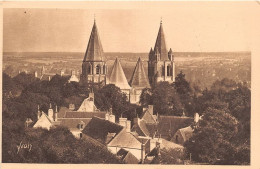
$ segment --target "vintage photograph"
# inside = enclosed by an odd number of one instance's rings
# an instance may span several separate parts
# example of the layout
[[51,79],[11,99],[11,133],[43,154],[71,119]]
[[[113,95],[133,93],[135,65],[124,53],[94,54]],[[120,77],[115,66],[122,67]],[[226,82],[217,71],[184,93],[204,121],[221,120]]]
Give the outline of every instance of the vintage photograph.
[[257,2],[152,2],[85,2],[79,7],[15,7],[3,9],[3,43],[2,78],[2,163],[80,164],[146,164],[210,165],[251,165],[251,40],[251,28],[253,21],[250,13]]

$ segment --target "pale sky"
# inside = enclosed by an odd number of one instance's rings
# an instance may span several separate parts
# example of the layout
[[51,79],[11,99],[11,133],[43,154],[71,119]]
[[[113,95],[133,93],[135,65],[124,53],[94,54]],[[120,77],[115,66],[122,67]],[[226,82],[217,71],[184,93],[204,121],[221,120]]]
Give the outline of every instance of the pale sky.
[[[251,51],[251,37],[254,31],[254,23],[259,22],[259,18],[255,16],[257,10],[260,10],[260,5],[256,2],[153,2],[133,2],[129,8],[123,6],[121,1],[121,7],[109,7],[105,5],[96,9],[98,2],[91,9],[86,2],[75,9],[54,8],[50,9],[44,8],[41,9],[37,8],[4,9],[3,38],[3,46],[4,52],[85,52],[89,38],[95,15],[101,41],[105,52],[149,52],[150,48],[154,46],[159,28],[161,17],[162,19],[168,50],[170,47],[176,52],[199,52],[244,51]],[[113,2],[115,6],[119,2]]]

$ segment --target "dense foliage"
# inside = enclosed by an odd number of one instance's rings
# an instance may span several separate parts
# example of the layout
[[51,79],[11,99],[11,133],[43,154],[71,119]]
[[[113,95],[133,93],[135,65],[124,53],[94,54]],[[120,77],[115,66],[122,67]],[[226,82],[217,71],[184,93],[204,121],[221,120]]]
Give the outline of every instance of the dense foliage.
[[[33,129],[25,128],[25,122],[27,118],[31,118],[35,122],[37,118],[37,108],[39,104],[42,111],[47,112],[50,102],[53,105],[64,106],[68,106],[69,103],[74,103],[77,108],[88,95],[89,91],[78,84],[80,83],[68,83],[68,78],[57,75],[53,77],[51,81],[42,81],[29,74],[22,73],[13,78],[3,73],[3,135],[2,140],[3,146],[3,162],[52,163],[122,163],[105,148],[97,145],[92,142],[83,139],[79,140],[75,139],[69,131],[68,129],[60,127],[49,131],[41,129]],[[95,98],[101,103],[105,102],[103,95],[101,95],[107,91],[105,87],[99,94],[99,90],[95,92],[97,96]],[[18,147],[20,143],[33,145],[31,151],[27,149],[21,149],[17,154]],[[107,108],[111,106],[111,101],[106,104],[101,104]],[[115,112],[117,106],[122,107],[119,103],[114,102]],[[125,96],[121,95],[118,98],[124,101]],[[112,87],[112,92],[117,89]],[[120,93],[115,92],[115,95]]]
[[20,128],[14,127],[11,129],[6,126],[4,126],[8,124],[5,123],[3,128],[3,162],[28,163],[120,163],[122,162],[118,159],[103,146],[92,141],[91,140],[83,139],[78,140],[72,135],[68,129],[62,127],[58,127],[49,131],[42,129],[34,129],[28,128],[24,130]]
[[[118,163],[117,159],[105,149],[85,140],[77,140],[64,128],[52,129],[49,134],[44,130],[39,129],[35,130],[25,129],[25,123],[26,118],[31,118],[35,123],[37,116],[37,108],[40,104],[40,110],[47,112],[49,104],[68,107],[71,102],[78,108],[82,102],[88,95],[90,91],[94,91],[95,95],[95,104],[99,110],[107,111],[111,108],[117,119],[121,116],[126,117],[131,120],[137,115],[138,111],[141,107],[129,103],[125,94],[122,93],[119,88],[114,85],[107,85],[100,88],[89,89],[81,86],[76,82],[68,83],[67,77],[62,77],[58,75],[54,76],[51,81],[41,81],[33,76],[22,73],[13,78],[3,73],[3,102],[2,106],[3,128],[3,162],[39,162],[62,163]],[[185,145],[187,151],[188,157],[192,156],[192,161],[196,163],[223,164],[250,164],[250,130],[251,108],[251,91],[244,85],[229,79],[217,80],[210,89],[200,90],[199,86],[191,85],[185,80],[185,75],[181,72],[176,76],[175,83],[161,82],[150,89],[147,88],[143,90],[140,100],[141,106],[154,105],[154,112],[163,115],[181,115],[192,116],[196,112],[202,115],[202,119],[195,128],[193,136]],[[170,152],[162,151],[160,159],[157,159],[159,163],[179,163],[181,158],[176,158],[176,152]],[[25,143],[30,142],[34,145],[30,153],[26,150],[20,151],[17,155],[17,146],[21,141]]]
[[175,78],[175,82],[171,84],[168,82],[160,82],[155,86],[154,86],[150,89],[147,88],[143,90],[141,95],[140,100],[141,105],[146,106],[150,104],[154,105],[154,110],[159,113],[157,114],[168,115],[175,115],[179,116],[184,114],[183,113],[187,116],[193,116],[195,110],[194,109],[194,105],[193,101],[194,99],[193,95],[194,93],[189,83],[185,78],[185,74],[182,73],[184,72],[180,72]]
[[192,159],[196,162],[215,164],[250,164],[250,131],[251,97],[251,91],[245,86],[228,79],[224,79],[221,81],[216,81],[212,86],[211,90],[206,89],[201,96],[196,98],[195,102],[196,107],[196,111],[200,112],[202,116],[202,119],[195,128],[193,137],[185,144],[188,152],[192,154]]

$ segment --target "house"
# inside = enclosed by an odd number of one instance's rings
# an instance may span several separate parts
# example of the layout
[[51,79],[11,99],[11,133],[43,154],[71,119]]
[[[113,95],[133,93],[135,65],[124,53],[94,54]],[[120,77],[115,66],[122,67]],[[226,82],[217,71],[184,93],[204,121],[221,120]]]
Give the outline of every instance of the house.
[[158,133],[160,133],[162,138],[167,139],[165,140],[170,140],[177,131],[178,129],[183,128],[189,126],[193,123],[194,119],[195,118],[183,116],[164,116],[160,115],[158,118],[158,123],[157,127]]
[[132,132],[134,132],[138,133],[139,136],[152,137],[156,134],[157,130],[158,121],[157,120],[157,115],[154,115],[153,112],[153,105],[148,105],[148,108],[143,108],[143,110],[140,118],[138,118],[138,117],[134,119],[134,124],[132,128]]
[[189,127],[182,128],[177,130],[177,131],[172,138],[171,141],[177,144],[184,145],[185,142],[189,140],[192,136],[193,135],[193,131],[194,131],[191,126],[187,126]]
[[78,78],[75,70],[72,70],[71,73],[71,75],[68,81],[69,83],[72,82],[79,82],[79,78]]
[[130,121],[125,118],[119,118],[119,123],[116,123],[109,120],[105,120],[97,117],[93,117],[92,119],[85,128],[82,132],[82,133],[87,135],[107,146],[107,147],[113,154],[117,154],[121,149],[123,149],[129,153],[131,153],[125,157],[129,158],[133,155],[139,161],[145,157],[146,152],[151,147],[147,147],[150,146],[148,140],[150,139],[143,138],[139,138],[137,134],[132,132],[131,131],[131,121]]
[[50,128],[56,125],[58,125],[57,118],[57,109],[56,107],[56,112],[53,112],[53,110],[51,106],[51,105],[50,103],[50,107],[48,111],[48,115],[43,112],[40,112],[39,107],[38,105],[38,113],[37,115],[38,119],[34,125],[32,126],[35,128],[43,128],[49,130],[50,130]]
[[117,153],[117,157],[121,159],[124,163],[129,164],[138,164],[139,162],[139,160],[130,152],[124,149],[120,149]]
[[76,138],[82,138],[82,131],[87,125],[90,122],[93,117],[97,117],[101,119],[105,119],[106,117],[110,118],[111,121],[115,119],[114,115],[110,112],[99,111],[96,107],[94,103],[94,93],[90,93],[88,98],[85,99],[82,103],[80,107],[76,112],[75,109],[75,105],[74,107],[71,103],[69,108],[63,107],[62,106],[58,112],[58,109],[56,105],[56,111],[54,112],[50,104],[50,109],[48,110],[48,114],[47,116],[44,112],[40,112],[38,106],[38,120],[35,124],[34,127],[40,127],[45,128],[49,130],[52,127],[60,125],[68,128],[71,132]]
[[81,105],[77,111],[78,112],[94,112],[99,111],[96,107],[94,103],[94,93],[89,93],[89,97],[84,100]]
[[71,103],[69,108],[61,107],[60,111],[58,113],[57,118],[58,116],[57,121],[60,122],[60,125],[64,126],[69,128],[73,135],[77,138],[81,138],[82,136],[82,131],[87,125],[91,120],[94,117],[98,117],[102,119],[105,119],[107,113],[109,112],[100,111],[97,109],[94,103],[94,93],[89,93],[89,97],[84,100],[81,105],[77,111],[74,111],[75,107]]
[[108,120],[97,117],[93,117],[90,121],[86,126],[82,132],[82,133],[87,135],[100,142],[105,145],[113,139],[123,128],[124,127],[120,125]]
[[125,128],[119,132],[107,145],[107,147],[112,153],[117,154],[118,151],[123,148],[124,149],[132,153],[138,160],[142,160],[145,156],[144,146],[146,146],[140,142],[136,137],[135,135],[130,132],[127,132],[127,130]]

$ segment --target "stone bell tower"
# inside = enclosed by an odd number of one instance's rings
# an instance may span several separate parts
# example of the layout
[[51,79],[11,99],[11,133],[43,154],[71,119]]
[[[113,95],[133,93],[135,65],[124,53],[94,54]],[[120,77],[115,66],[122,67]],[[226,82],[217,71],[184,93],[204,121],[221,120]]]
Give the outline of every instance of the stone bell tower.
[[96,24],[96,22],[94,19],[94,25],[93,25],[91,33],[86,51],[83,61],[82,66],[82,73],[80,79],[80,83],[85,86],[89,86],[95,84],[101,83],[106,84],[107,65],[104,58],[104,54],[98,31]]
[[157,82],[163,81],[167,81],[171,83],[175,81],[175,66],[173,53],[171,47],[169,51],[168,50],[166,46],[166,44],[165,37],[163,29],[162,21],[161,21],[159,30],[154,48],[153,50],[152,47],[149,53],[148,70],[148,76],[151,87],[152,86],[156,85]]

